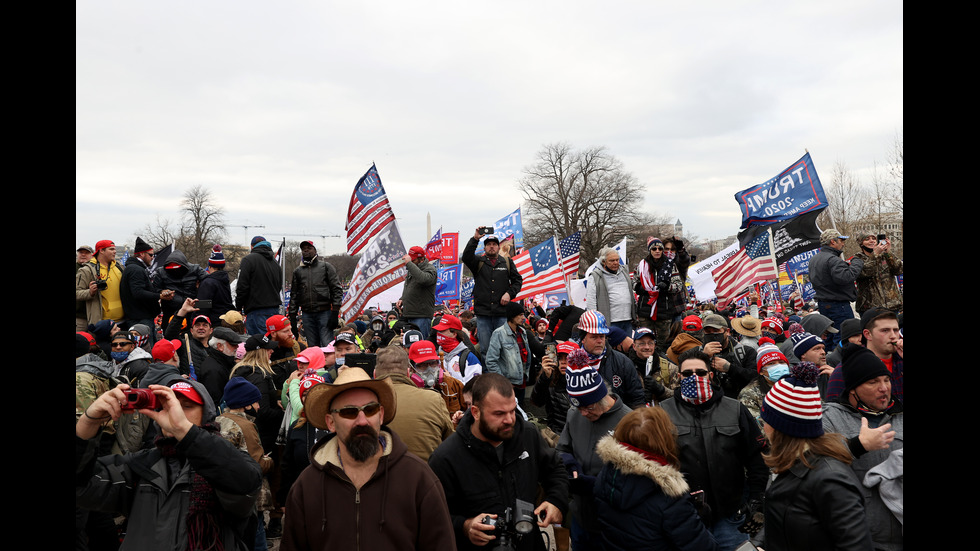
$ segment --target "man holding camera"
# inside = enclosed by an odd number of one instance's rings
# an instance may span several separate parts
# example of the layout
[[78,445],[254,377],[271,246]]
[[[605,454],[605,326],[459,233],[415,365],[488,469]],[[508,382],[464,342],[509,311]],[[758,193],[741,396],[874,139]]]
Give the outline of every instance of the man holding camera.
[[125,319],[120,291],[122,271],[115,259],[116,248],[112,240],[100,240],[95,246],[95,256],[86,264],[76,271],[76,331],[86,331],[89,325],[93,325],[104,319],[109,319],[118,323]]
[[496,373],[485,373],[474,380],[470,410],[460,421],[455,433],[440,445],[429,459],[429,465],[439,478],[445,493],[459,551],[481,548],[491,542],[500,543],[504,537],[510,538],[521,531],[512,520],[521,518],[512,514],[509,523],[507,512],[521,511],[519,501],[535,504],[539,485],[543,488],[543,499],[530,513],[532,524],[523,526],[530,532],[516,538],[516,550],[545,550],[545,545],[538,529],[561,522],[568,508],[569,483],[562,463],[534,426],[516,415],[516,401],[512,383],[505,377]]
[[[499,255],[500,245],[499,238],[493,234],[493,227],[478,227],[462,252],[460,259],[472,273],[474,278],[473,299],[473,307],[477,323],[477,335],[481,342],[488,342],[494,330],[506,323],[506,306],[519,292],[523,283],[523,279],[511,259]],[[477,258],[475,251],[480,239],[484,237],[484,254]]]
[[[245,529],[252,512],[261,482],[260,467],[246,453],[222,438],[213,422],[217,411],[204,387],[195,381],[182,380],[169,386],[150,385],[149,389],[132,389],[123,383],[104,393],[87,407],[76,423],[76,506],[127,515],[127,531],[123,547],[146,550],[242,548]],[[136,410],[158,423],[162,435],[152,448],[124,455],[110,455],[97,458],[98,436],[103,427],[141,403],[130,400],[137,390],[152,397],[154,402]]]

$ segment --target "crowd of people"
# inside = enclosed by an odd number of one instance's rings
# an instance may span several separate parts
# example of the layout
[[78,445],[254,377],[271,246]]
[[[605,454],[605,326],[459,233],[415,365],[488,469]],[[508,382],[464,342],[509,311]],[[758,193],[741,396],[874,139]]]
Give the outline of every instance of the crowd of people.
[[152,272],[154,249],[138,238],[125,268],[117,264],[112,240],[78,248],[76,275],[76,549],[265,549],[276,539],[281,549],[547,549],[642,549],[733,550],[749,544],[772,551],[810,549],[903,549],[903,308],[892,286],[902,267],[884,244],[861,237],[861,257],[841,258],[843,235],[828,229],[811,270],[817,305],[795,302],[723,308],[690,300],[683,284],[690,261],[682,239],[648,238],[648,253],[632,275],[614,250],[602,249],[589,279],[586,308],[565,304],[550,311],[516,297],[523,280],[495,236],[477,228],[460,257],[475,278],[473,309],[452,309],[435,304],[435,269],[418,246],[403,257],[408,273],[402,297],[387,313],[369,309],[352,321],[339,317],[342,291],[335,271],[308,241],[301,244],[302,262],[292,273],[290,302],[283,310],[278,291],[284,282],[267,240],[257,235],[232,291],[220,246],[214,246],[206,268],[192,264],[177,250]]

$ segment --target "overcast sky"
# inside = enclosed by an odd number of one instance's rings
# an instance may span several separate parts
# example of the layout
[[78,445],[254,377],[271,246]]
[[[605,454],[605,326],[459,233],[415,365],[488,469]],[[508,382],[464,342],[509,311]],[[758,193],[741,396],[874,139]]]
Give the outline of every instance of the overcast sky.
[[901,3],[873,0],[809,2],[477,1],[268,2],[213,0],[202,2],[101,1],[76,3],[76,245],[106,239],[131,246],[139,229],[159,218],[177,220],[181,195],[193,185],[204,185],[224,208],[231,243],[243,244],[256,233],[271,240],[312,237],[323,255],[345,252],[344,226],[348,201],[358,178],[375,162],[407,246],[426,242],[426,213],[432,213],[432,230],[460,231],[465,240],[477,225],[491,224],[522,204],[515,183],[545,143],[566,142],[576,148],[605,145],[646,188],[646,210],[683,221],[685,233],[715,240],[736,233],[741,220],[734,193],[772,178],[809,151],[826,186],[835,161],[842,161],[864,183],[903,132],[903,16]]

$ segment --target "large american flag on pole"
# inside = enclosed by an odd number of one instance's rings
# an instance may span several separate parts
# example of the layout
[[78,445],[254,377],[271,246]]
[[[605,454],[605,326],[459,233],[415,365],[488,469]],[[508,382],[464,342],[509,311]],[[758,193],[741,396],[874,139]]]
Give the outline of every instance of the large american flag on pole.
[[518,300],[549,292],[566,292],[566,286],[559,252],[554,236],[538,245],[515,256],[512,260],[524,280],[520,291],[512,300]]
[[347,233],[347,248],[348,254],[353,255],[358,253],[365,247],[372,237],[376,235],[386,226],[396,219],[392,211],[375,165],[370,168],[359,180],[351,197],[345,229]]
[[562,269],[564,277],[573,279],[577,277],[580,261],[581,232],[578,231],[573,234],[561,240],[559,245]]
[[735,254],[728,258],[717,268],[711,271],[716,286],[715,292],[721,307],[745,288],[755,283],[778,277],[778,269],[775,261],[772,235],[771,231],[765,231],[750,241]]

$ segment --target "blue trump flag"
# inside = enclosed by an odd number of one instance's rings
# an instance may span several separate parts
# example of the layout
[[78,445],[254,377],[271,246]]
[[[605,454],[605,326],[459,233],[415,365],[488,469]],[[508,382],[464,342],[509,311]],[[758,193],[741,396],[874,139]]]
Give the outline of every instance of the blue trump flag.
[[797,216],[821,210],[827,206],[827,200],[809,153],[806,153],[802,158],[773,178],[763,183],[736,193],[735,198],[739,204],[742,215],[741,230],[755,225],[763,226],[788,220]]
[[449,300],[456,300],[460,299],[460,284],[463,264],[457,264],[449,267],[439,268],[437,281],[436,285],[435,300],[437,304]]
[[[514,238],[514,247],[520,248],[524,247],[521,211],[521,207],[504,217],[494,223],[494,235],[501,242],[513,235]],[[485,238],[482,238],[475,251],[475,254],[481,254],[483,250],[483,242]]]

